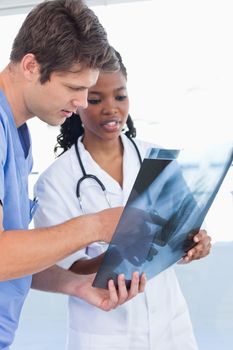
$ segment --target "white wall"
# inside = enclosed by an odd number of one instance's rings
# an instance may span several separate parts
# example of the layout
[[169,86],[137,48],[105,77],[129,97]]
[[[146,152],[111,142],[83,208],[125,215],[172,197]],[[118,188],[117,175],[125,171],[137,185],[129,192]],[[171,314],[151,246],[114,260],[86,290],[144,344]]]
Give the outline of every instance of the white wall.
[[[107,31],[111,44],[121,52],[128,71],[128,84],[131,101],[131,114],[135,120],[138,132],[138,137],[169,147],[182,147],[186,145],[204,144],[221,140],[233,140],[233,105],[232,101],[233,93],[233,52],[232,48],[233,28],[231,0],[155,0],[93,7]],[[207,217],[207,228],[212,234],[214,240],[232,240],[233,226],[232,212],[233,208],[233,202],[230,192],[233,188],[233,175],[229,175]],[[34,171],[42,171],[54,159],[53,150],[58,129],[49,127],[34,119],[29,124],[32,132],[34,156]],[[9,54],[13,39],[25,15],[16,15],[5,17],[0,17],[0,32],[8,34],[1,36],[3,49],[0,56],[0,70],[8,62]],[[31,181],[35,180],[34,176]]]
[[[232,139],[233,91],[233,9],[231,0],[155,0],[135,3],[93,7],[107,30],[111,42],[121,53],[128,69],[129,79],[128,83],[131,100],[131,114],[136,122],[139,137],[170,147],[210,143],[218,139]],[[232,350],[232,293],[232,288],[229,284],[232,280],[231,266],[233,262],[232,243],[225,246],[215,246],[211,257],[184,267],[178,267],[178,273],[191,311],[201,350],[217,349]],[[57,350],[64,345],[65,323],[65,301],[63,297],[32,292],[26,303],[14,349],[30,349],[33,343],[33,349],[52,349],[56,338]],[[232,241],[233,233],[233,202],[229,191],[233,189],[232,170],[208,215],[207,226],[215,241]],[[35,119],[29,123],[32,132],[35,161],[34,171],[41,171],[52,161],[57,129],[51,128]],[[12,41],[25,15],[6,17],[0,17],[1,48],[0,61],[0,70],[7,63]],[[49,304],[51,315],[46,312]],[[30,327],[31,338],[28,337]]]

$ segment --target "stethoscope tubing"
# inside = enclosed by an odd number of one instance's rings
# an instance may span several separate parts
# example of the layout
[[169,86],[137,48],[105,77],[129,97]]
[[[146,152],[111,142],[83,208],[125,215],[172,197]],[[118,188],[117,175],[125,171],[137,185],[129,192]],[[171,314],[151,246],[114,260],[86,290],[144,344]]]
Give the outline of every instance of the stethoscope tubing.
[[[111,207],[111,204],[107,194],[106,188],[103,183],[102,183],[98,177],[92,174],[87,174],[83,164],[81,158],[78,148],[78,142],[79,141],[75,142],[75,149],[77,158],[83,175],[77,182],[76,191],[76,195],[78,199],[82,212],[85,213],[83,206],[80,191],[81,185],[85,179],[91,179],[97,182],[103,192],[109,207]],[[142,159],[138,148],[135,142],[131,137],[127,136],[128,138],[132,143],[133,144],[139,159],[140,165],[142,165]]]

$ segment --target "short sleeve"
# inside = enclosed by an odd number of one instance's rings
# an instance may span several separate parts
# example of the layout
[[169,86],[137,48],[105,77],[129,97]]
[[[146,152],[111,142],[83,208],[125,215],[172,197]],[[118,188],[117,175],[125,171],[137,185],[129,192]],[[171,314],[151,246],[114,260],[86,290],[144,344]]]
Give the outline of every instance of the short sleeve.
[[[34,219],[34,223],[35,227],[47,227],[59,224],[64,222],[68,220],[77,215],[77,213],[72,212],[68,205],[67,200],[63,194],[64,191],[61,185],[60,178],[57,174],[58,173],[56,169],[53,169],[53,171],[49,171],[42,174],[35,185],[34,190],[34,195],[38,200],[38,207],[35,214]],[[80,259],[90,258],[86,253],[86,249],[81,249],[83,250],[78,251],[59,262],[56,264],[68,270],[74,262]]]

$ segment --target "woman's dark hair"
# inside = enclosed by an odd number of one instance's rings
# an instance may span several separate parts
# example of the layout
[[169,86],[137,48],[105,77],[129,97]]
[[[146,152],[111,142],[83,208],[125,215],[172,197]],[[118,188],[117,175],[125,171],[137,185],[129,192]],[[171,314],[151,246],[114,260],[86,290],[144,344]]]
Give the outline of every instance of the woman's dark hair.
[[[80,117],[78,114],[74,114],[69,118],[67,118],[65,122],[61,125],[60,129],[60,133],[57,137],[57,143],[54,149],[55,154],[57,154],[58,150],[61,149],[60,155],[69,149],[70,149],[73,144],[75,144],[80,136],[83,135],[84,131]],[[136,129],[134,126],[133,120],[129,114],[127,120],[126,124],[128,129],[124,132],[127,137],[134,138],[136,137]],[[127,72],[126,68],[123,63],[120,55],[115,49],[115,55],[119,62],[120,67],[120,71],[124,76],[127,81]]]

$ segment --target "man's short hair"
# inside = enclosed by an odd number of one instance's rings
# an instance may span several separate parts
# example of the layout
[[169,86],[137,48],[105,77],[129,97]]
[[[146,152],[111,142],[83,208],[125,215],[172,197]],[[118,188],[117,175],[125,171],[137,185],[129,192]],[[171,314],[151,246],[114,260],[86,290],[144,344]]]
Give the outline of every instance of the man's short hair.
[[13,63],[17,63],[21,61],[24,56],[29,53],[34,54],[36,59],[40,66],[40,80],[42,84],[49,80],[52,72],[59,71],[68,71],[75,63],[80,63],[83,68],[101,69],[111,71],[115,71],[119,69],[118,61],[108,41],[106,32],[93,11],[81,0],[53,0],[43,2],[34,8],[28,15],[22,25],[14,41],[11,53],[10,58]]

